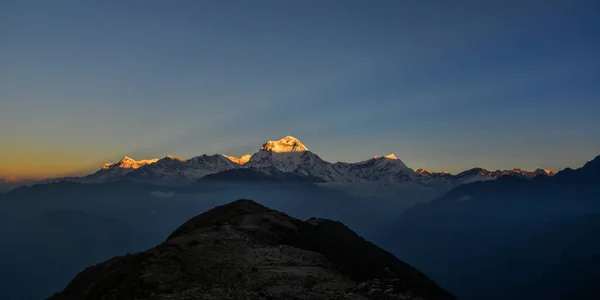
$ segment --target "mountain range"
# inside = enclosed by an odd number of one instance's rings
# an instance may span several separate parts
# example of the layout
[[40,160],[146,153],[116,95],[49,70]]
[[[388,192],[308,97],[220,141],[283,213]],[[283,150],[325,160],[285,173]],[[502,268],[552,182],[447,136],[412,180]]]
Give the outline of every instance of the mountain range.
[[66,179],[71,181],[92,182],[100,182],[126,180],[137,182],[147,182],[163,184],[183,184],[204,179],[217,180],[229,180],[233,178],[280,180],[298,180],[319,183],[368,183],[391,184],[414,183],[427,186],[445,185],[452,187],[471,182],[491,180],[504,176],[515,176],[525,178],[533,178],[537,176],[554,176],[552,171],[541,169],[530,171],[518,169],[489,171],[482,168],[474,168],[455,175],[445,172],[433,172],[422,169],[411,169],[393,154],[372,158],[355,163],[339,162],[332,163],[324,160],[316,154],[312,152],[296,137],[287,136],[279,140],[267,142],[261,145],[258,152],[237,157],[220,154],[207,155],[205,154],[187,159],[171,156],[136,161],[128,156],[115,163],[108,163],[94,173],[86,176]]
[[[555,174],[542,170],[527,172],[520,170],[492,171],[476,168],[455,175],[410,168],[394,155],[373,158],[357,163],[332,163],[322,160],[294,137],[264,143],[256,153],[238,158],[221,155],[203,155],[188,159],[169,157],[139,161],[129,158],[103,166],[94,174],[24,187],[0,195],[0,264],[8,271],[0,273],[0,292],[4,299],[38,299],[61,288],[83,268],[115,256],[147,249],[164,240],[174,227],[200,212],[235,199],[257,199],[263,205],[287,212],[295,218],[304,219],[313,216],[341,221],[428,276],[460,299],[598,299],[599,292],[593,276],[599,267],[600,245],[597,241],[600,211],[600,156],[577,169],[566,169]],[[444,186],[449,192],[429,193],[433,186]],[[33,277],[37,282],[36,289],[29,289]],[[411,190],[414,185],[426,187]]]

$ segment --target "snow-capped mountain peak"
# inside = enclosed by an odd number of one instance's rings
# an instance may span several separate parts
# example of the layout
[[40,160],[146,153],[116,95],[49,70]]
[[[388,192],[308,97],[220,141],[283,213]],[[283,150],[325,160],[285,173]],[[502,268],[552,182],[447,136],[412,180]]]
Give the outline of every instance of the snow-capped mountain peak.
[[107,180],[120,177],[130,173],[141,168],[149,166],[155,164],[160,160],[156,158],[137,161],[129,157],[125,156],[124,158],[119,161],[115,163],[108,163],[104,164],[102,168],[96,172],[85,177],[83,177],[87,180],[101,180]]
[[114,168],[133,169],[137,169],[146,165],[152,164],[158,161],[158,159],[156,158],[144,160],[137,161],[129,157],[125,156],[125,157],[116,163],[108,163],[104,164],[102,170],[105,170]]
[[177,157],[172,155],[168,155],[164,158],[162,159],[175,160],[180,162],[184,162],[188,160],[186,159],[181,157]]
[[242,165],[246,164],[250,159],[252,155],[251,154],[247,154],[243,156],[239,157],[230,156],[223,154],[222,155],[222,156],[228,159],[237,164]]
[[538,168],[533,173],[536,175],[540,175],[553,176],[556,174],[553,171],[545,169]]
[[432,172],[421,168],[420,168],[418,169],[413,170],[414,172],[419,174],[423,176],[429,176],[435,173]]
[[392,159],[396,160],[399,159],[394,155],[396,154],[391,153],[389,154],[388,154],[382,157],[376,156],[373,158],[378,159],[383,158],[388,159]]
[[[295,137],[287,136],[279,140],[269,141],[261,145],[258,152],[240,157],[230,156],[224,154],[202,155],[186,159],[169,155],[161,159],[135,160],[126,156],[118,162],[106,164],[95,173],[85,177],[86,181],[128,180],[137,181],[179,183],[198,180],[208,175],[235,169],[250,169],[272,176],[298,176],[314,182],[325,183],[370,183],[397,184],[412,183],[438,187],[443,186],[450,187],[477,181],[492,180],[505,176],[513,176],[523,178],[532,178],[539,175],[553,176],[553,171],[538,169],[532,172],[516,168],[515,169],[490,171],[482,168],[474,168],[455,175],[445,172],[434,172],[422,169],[410,169],[393,153],[382,156],[376,156],[367,160],[353,163],[343,162],[332,163],[324,160],[310,150]],[[600,157],[585,165],[590,169],[595,169],[600,161]]]
[[205,154],[193,157],[189,159],[171,156],[167,156],[153,164],[145,166],[127,174],[126,179],[134,181],[147,181],[154,182],[158,181],[169,182],[190,182],[201,178],[207,175],[216,173],[240,167],[239,165],[219,154],[209,155]]
[[298,152],[309,151],[309,149],[305,146],[296,138],[292,136],[288,136],[276,141],[269,141],[264,144],[260,146],[260,151],[267,151],[280,153],[285,152]]

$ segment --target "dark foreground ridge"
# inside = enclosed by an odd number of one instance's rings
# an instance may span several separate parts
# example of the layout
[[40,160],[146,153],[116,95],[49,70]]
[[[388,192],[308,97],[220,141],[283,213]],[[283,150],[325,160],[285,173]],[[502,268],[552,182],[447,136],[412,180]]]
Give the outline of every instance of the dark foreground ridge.
[[391,254],[367,241],[341,223],[322,219],[298,220],[249,200],[240,200],[215,208],[191,219],[175,230],[167,240],[156,247],[143,252],[114,258],[103,263],[89,267],[75,277],[63,291],[50,297],[51,300],[68,299],[86,300],[103,299],[333,299],[420,299],[441,300],[454,298],[419,271],[396,258]]

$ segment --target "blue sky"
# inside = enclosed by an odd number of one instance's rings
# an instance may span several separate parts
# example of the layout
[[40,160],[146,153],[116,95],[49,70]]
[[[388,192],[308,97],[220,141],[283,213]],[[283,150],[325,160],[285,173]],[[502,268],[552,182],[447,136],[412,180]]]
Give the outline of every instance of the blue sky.
[[293,134],[312,150],[329,161],[357,161],[393,152],[410,167],[456,172],[475,166],[490,168],[561,168],[580,165],[600,153],[600,22],[597,17],[600,5],[593,1],[155,1],[22,1],[1,1],[0,7],[0,177],[38,177],[84,172],[126,155],[139,159],[170,154],[186,157],[207,153],[243,154],[256,151],[262,142]]

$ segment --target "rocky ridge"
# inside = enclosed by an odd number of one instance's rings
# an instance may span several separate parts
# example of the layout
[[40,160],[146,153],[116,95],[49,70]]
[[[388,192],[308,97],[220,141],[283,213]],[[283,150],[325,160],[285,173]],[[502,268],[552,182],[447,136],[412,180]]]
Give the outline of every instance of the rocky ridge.
[[51,296],[48,300],[75,299],[79,300],[114,299],[321,299],[455,299],[452,295],[443,290],[423,274],[382,249],[366,241],[341,223],[323,219],[298,220],[249,200],[239,200],[215,208],[191,219],[174,231],[167,240],[154,248],[134,254],[114,258],[103,263],[89,267],[75,277],[63,291]]

